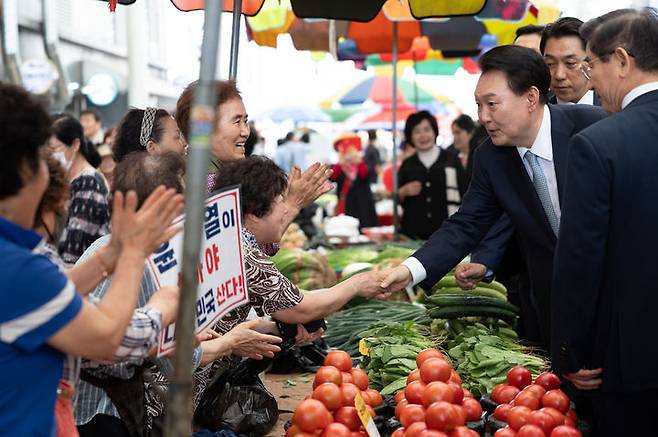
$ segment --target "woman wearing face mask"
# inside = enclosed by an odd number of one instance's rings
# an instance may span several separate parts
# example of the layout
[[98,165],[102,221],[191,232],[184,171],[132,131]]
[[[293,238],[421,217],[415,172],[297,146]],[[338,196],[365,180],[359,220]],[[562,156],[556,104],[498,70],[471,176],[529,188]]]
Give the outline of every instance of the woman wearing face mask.
[[116,135],[112,147],[114,158],[117,163],[123,161],[126,155],[133,152],[146,151],[151,154],[161,154],[165,152],[174,152],[180,155],[187,155],[187,144],[174,118],[166,110],[149,107],[145,109],[132,109],[127,112],[116,128]]
[[102,236],[109,233],[110,218],[108,204],[108,188],[103,175],[90,165],[87,159],[89,146],[84,138],[83,129],[78,120],[69,115],[64,115],[55,120],[52,127],[53,134],[49,142],[52,156],[59,160],[67,172],[71,187],[68,209],[68,217],[58,244],[58,251],[63,261],[67,264],[74,264],[89,245]]
[[428,111],[421,111],[408,116],[405,127],[405,138],[416,149],[416,154],[405,160],[399,169],[399,186],[398,195],[404,211],[401,223],[401,233],[413,239],[427,239],[441,224],[444,220],[459,209],[461,198],[466,189],[463,170],[455,155],[442,150],[436,143],[439,131],[436,119]]

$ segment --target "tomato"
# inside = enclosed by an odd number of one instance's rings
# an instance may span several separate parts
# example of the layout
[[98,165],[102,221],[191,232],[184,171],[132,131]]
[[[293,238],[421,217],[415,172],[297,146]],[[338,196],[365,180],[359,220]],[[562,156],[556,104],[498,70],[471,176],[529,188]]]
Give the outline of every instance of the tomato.
[[529,408],[522,406],[515,406],[508,412],[507,422],[511,428],[517,431],[524,425],[526,424],[528,419],[531,412]]
[[560,412],[554,408],[549,407],[545,407],[538,410],[541,412],[548,414],[552,417],[553,421],[553,427],[558,426],[564,424],[565,416]]
[[520,392],[514,399],[514,406],[526,406],[532,410],[536,410],[540,408],[540,403],[541,403],[540,399],[534,393],[530,392]]
[[495,398],[492,399],[499,404],[506,403],[510,403],[516,396],[520,391],[517,387],[511,386],[507,386],[501,387],[497,393]]
[[340,388],[341,391],[342,403],[343,406],[354,406],[354,401],[356,394],[360,392],[357,386],[351,383],[343,383]]
[[350,437],[368,437],[368,435],[364,430],[361,430],[357,431],[352,431]]
[[511,405],[507,404],[500,404],[495,408],[494,413],[494,417],[498,420],[502,421],[507,422],[509,411],[513,408]]
[[463,388],[459,385],[454,383],[455,382],[449,382],[448,385],[451,389],[453,393],[453,398],[452,403],[460,405],[462,401],[464,398],[464,392]]
[[421,379],[420,370],[418,369],[414,369],[409,375],[407,379],[407,385],[414,381],[420,380]]
[[398,429],[394,431],[391,435],[391,437],[404,437],[405,429],[403,428],[398,428]]
[[455,411],[457,418],[457,424],[460,425],[464,425],[466,421],[466,415],[467,417],[466,411],[461,405],[457,405],[453,404],[453,410]]
[[505,384],[499,384],[495,386],[494,387],[491,392],[491,399],[495,401],[499,395],[499,394],[502,389],[503,388],[508,386]]
[[351,373],[347,372],[341,372],[342,382],[345,383],[353,383],[353,379]]
[[420,372],[421,378],[425,383],[429,384],[430,382],[437,381],[445,382],[449,380],[452,370],[449,365],[445,360],[437,358],[429,358],[424,361],[420,367]]
[[350,429],[342,423],[335,422],[328,425],[324,430],[321,437],[350,437],[351,433]]
[[424,421],[422,422],[415,422],[410,425],[406,429],[405,433],[405,437],[419,437],[422,433],[424,431],[427,429],[427,425]]
[[373,418],[377,416],[376,415],[375,411],[373,407],[369,405],[366,405],[366,407],[369,413]]
[[429,358],[439,358],[445,360],[445,359],[442,353],[436,349],[430,348],[431,349],[426,349],[422,351],[417,355],[416,360],[417,367],[420,368],[423,362]]
[[464,424],[459,422],[458,414],[452,404],[443,401],[439,401],[430,405],[427,410],[425,420],[428,428],[437,430],[450,432],[455,427]]
[[332,411],[337,409],[342,406],[342,395],[341,388],[334,384],[330,383],[323,383],[316,388],[313,392],[312,396],[313,398],[322,402],[328,410]]
[[332,366],[322,366],[317,371],[313,381],[313,386],[314,390],[317,386],[327,382],[335,384],[339,386],[342,382],[342,378],[341,373],[338,369]]
[[399,419],[401,424],[406,428],[410,425],[415,422],[426,421],[426,413],[424,408],[420,405],[413,404],[409,404],[401,409],[400,417]]
[[565,425],[569,427],[574,428],[576,427],[576,423],[574,420],[569,417],[565,417],[564,424]]
[[448,435],[443,432],[435,430],[429,429],[427,429],[421,433],[419,437],[449,437]]
[[530,393],[541,399],[546,392],[546,390],[541,386],[537,384],[532,384],[525,387],[525,388],[520,391],[523,393]]
[[402,391],[397,392],[394,398],[396,404],[400,402],[400,400],[405,399],[406,399],[404,396],[404,390],[400,390]]
[[476,431],[472,430],[465,426],[458,426],[451,432],[450,437],[479,437],[479,435]]
[[566,414],[566,416],[573,420],[574,422],[578,420],[578,418],[576,412],[572,409],[570,409]]
[[451,370],[451,374],[449,380],[459,385],[461,385],[462,381],[461,378],[457,372],[453,370]]
[[452,388],[447,384],[443,382],[436,381],[430,383],[426,386],[422,395],[422,403],[425,407],[429,407],[433,403],[438,401],[453,402],[454,392]]
[[351,406],[345,406],[338,409],[334,414],[334,421],[344,425],[352,431],[358,430],[361,425],[360,419],[359,418],[355,407]]
[[343,372],[349,372],[352,368],[352,360],[350,356],[346,352],[342,351],[330,351],[327,355],[324,360],[324,366],[333,366]]
[[480,420],[483,411],[480,402],[472,398],[466,398],[462,400],[462,405],[466,413],[466,422],[476,421]]
[[550,372],[541,373],[536,379],[534,383],[540,385],[547,391],[558,389],[560,388],[561,382],[558,376]]
[[517,387],[518,389],[522,389],[531,384],[532,384],[532,376],[529,370],[522,366],[516,366],[509,370],[507,374],[507,378],[508,384]]
[[395,416],[399,421],[401,411],[405,406],[409,405],[409,402],[405,398],[398,402],[395,408]]
[[302,433],[301,429],[296,425],[292,424],[288,429],[285,435],[287,437],[295,437],[299,434]]
[[407,386],[404,392],[405,393],[405,397],[410,403],[415,404],[423,404],[423,394],[427,385],[421,381],[414,381]]
[[519,429],[516,434],[516,437],[547,437],[543,430],[539,427],[535,425],[530,424],[526,424]]
[[565,425],[561,425],[553,429],[549,437],[583,437],[580,431],[574,428]]
[[369,382],[367,373],[361,369],[353,369],[350,371],[354,384],[361,390],[367,390]]
[[464,393],[464,397],[467,398],[474,398],[473,394],[467,389],[462,388]]
[[367,389],[366,392],[369,396],[372,403],[370,405],[374,406],[372,407],[377,407],[383,404],[383,399],[379,391],[378,391],[374,389]]
[[493,436],[496,437],[514,437],[516,436],[516,432],[512,429],[509,427],[505,427],[496,431]]
[[563,392],[559,389],[556,389],[545,392],[547,393],[542,397],[542,403],[544,407],[550,407],[554,408],[563,413],[567,413],[570,407],[570,402],[568,396]]
[[296,425],[303,431],[314,431],[318,429],[323,429],[330,423],[328,410],[322,402],[314,399],[309,399],[301,402],[297,407],[293,415],[292,422]]
[[555,418],[548,413],[540,411],[533,411],[530,415],[527,423],[538,426],[547,435],[549,435],[553,428],[558,425],[555,421]]

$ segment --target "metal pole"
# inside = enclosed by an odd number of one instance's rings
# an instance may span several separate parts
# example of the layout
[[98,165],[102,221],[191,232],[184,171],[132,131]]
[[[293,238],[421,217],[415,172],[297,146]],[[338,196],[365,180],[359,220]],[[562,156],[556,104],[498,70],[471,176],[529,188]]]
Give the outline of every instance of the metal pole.
[[19,42],[18,23],[17,0],[0,0],[0,42],[5,70],[6,76],[10,83],[22,85],[22,78],[20,72],[20,53]]
[[234,0],[233,17],[232,27],[231,48],[229,72],[229,79],[235,80],[237,76],[237,68],[239,48],[239,36],[242,12],[242,0]]
[[148,17],[145,2],[137,2],[126,10],[127,18],[127,44],[128,66],[129,77],[128,84],[128,105],[132,107],[143,108],[149,105],[149,93],[148,84],[150,84],[149,78],[148,55],[148,36],[147,27],[143,24],[148,21]]
[[393,25],[393,81],[392,104],[392,133],[393,147],[392,162],[393,196],[393,219],[394,235],[397,236],[398,228],[398,187],[397,162],[397,107],[397,73],[398,51],[398,23],[394,20]]
[[223,0],[205,2],[204,34],[203,38],[199,81],[191,114],[190,127],[190,142],[186,168],[187,182],[185,197],[186,201],[183,251],[181,296],[176,326],[176,349],[174,358],[175,374],[169,385],[165,433],[165,437],[187,437],[191,436],[193,382],[192,375],[192,362],[194,345],[195,313],[197,290],[197,269],[199,258],[206,192],[206,175],[211,137],[215,126],[216,92],[215,76],[218,54],[221,17]]
[[44,32],[43,34],[44,38],[45,51],[47,56],[55,66],[58,72],[58,76],[56,97],[54,106],[56,110],[61,111],[70,103],[71,99],[68,89],[68,83],[67,76],[58,52],[58,45],[59,37],[56,20],[55,0],[42,0],[42,12]]

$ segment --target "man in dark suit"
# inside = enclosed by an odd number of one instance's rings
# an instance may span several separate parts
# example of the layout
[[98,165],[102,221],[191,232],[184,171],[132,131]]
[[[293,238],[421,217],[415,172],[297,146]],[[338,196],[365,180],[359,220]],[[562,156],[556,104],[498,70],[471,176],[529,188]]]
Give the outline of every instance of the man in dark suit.
[[[425,288],[429,288],[475,248],[502,214],[506,213],[516,229],[526,254],[533,287],[533,298],[543,335],[548,336],[550,291],[554,251],[559,220],[559,208],[560,196],[564,188],[563,179],[566,166],[567,144],[572,135],[604,117],[605,113],[598,108],[582,105],[547,105],[550,73],[541,56],[530,49],[517,46],[501,46],[491,50],[480,58],[481,73],[475,92],[480,122],[485,126],[490,137],[476,152],[472,180],[459,211],[449,218],[414,255],[390,273],[380,286],[396,290],[412,283],[419,283]],[[489,260],[480,258],[481,265],[488,266]],[[506,239],[498,245],[504,250]]]
[[585,24],[582,31],[588,42],[586,63],[582,68],[601,98],[604,108],[614,114],[576,135],[571,141],[565,178],[568,188],[564,195],[559,243],[556,252],[552,299],[552,361],[554,369],[562,373],[580,389],[593,391],[601,435],[620,436],[655,435],[656,428],[653,424],[655,397],[658,393],[658,353],[654,338],[658,330],[658,271],[655,253],[658,242],[658,98],[658,54],[655,45],[658,40],[658,18],[655,8],[640,11],[630,10],[615,11]]
[[600,102],[591,88],[589,81],[582,73],[580,69],[581,64],[585,57],[586,42],[580,35],[579,31],[583,21],[573,17],[562,17],[555,22],[547,25],[542,32],[540,50],[551,73],[551,90],[554,95],[548,103],[573,104],[586,104],[600,106]]

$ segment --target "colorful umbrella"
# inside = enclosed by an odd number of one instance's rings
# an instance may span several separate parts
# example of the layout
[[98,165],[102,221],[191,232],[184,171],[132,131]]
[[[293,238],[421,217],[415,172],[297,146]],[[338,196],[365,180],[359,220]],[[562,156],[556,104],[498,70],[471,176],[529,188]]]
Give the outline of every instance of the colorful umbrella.
[[300,105],[288,105],[275,108],[265,112],[255,119],[262,119],[266,118],[276,122],[291,121],[296,122],[331,122],[332,118],[320,108]]
[[[378,75],[363,80],[341,94],[333,98],[322,103],[321,106],[331,106],[335,103],[345,106],[362,104],[369,100],[377,104],[388,106],[392,105],[393,95],[393,82],[391,77]],[[413,108],[433,110],[437,99],[428,91],[407,80],[401,79],[398,83],[396,103],[399,105],[409,104],[414,103]]]
[[[393,110],[391,105],[383,105],[380,111],[370,116],[357,125],[357,129],[367,130],[370,129],[391,129],[393,116]],[[396,128],[401,129],[405,127],[406,120],[409,116],[418,111],[415,107],[406,103],[398,104],[395,110]]]
[[[172,4],[181,11],[190,11],[203,10],[205,7],[205,0],[171,0]],[[242,0],[242,14],[249,16],[252,16],[258,14],[265,0]],[[111,11],[115,10],[117,4],[128,5],[135,3],[136,0],[101,0],[104,1],[109,2]],[[223,7],[223,12],[233,12],[234,6],[234,0],[224,0]]]

